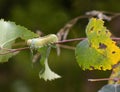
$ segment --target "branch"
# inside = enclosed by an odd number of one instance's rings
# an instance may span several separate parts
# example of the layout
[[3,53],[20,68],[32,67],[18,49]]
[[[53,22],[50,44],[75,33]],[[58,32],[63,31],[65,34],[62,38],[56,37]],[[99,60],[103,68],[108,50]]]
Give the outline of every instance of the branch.
[[[4,53],[0,53],[0,55],[3,55],[16,52],[19,51],[25,50],[29,49],[29,47],[25,47],[23,48],[13,49],[1,48],[2,51],[2,49],[8,51]],[[70,42],[79,41],[87,39],[88,38],[74,38],[76,39],[71,39],[59,41],[54,43],[55,44],[60,44]],[[74,49],[73,50],[76,48],[69,46],[67,46],[63,45],[65,46],[61,45],[62,48]],[[112,37],[111,39],[115,41],[120,41],[120,38],[116,37]]]
[[67,45],[59,44],[59,47],[72,50],[75,50],[75,47],[69,46]]
[[109,80],[118,81],[120,80],[120,78],[102,78],[98,79],[88,79],[88,81],[92,82],[101,81],[105,81]]
[[69,42],[78,41],[84,40],[88,38],[74,38],[76,39],[71,39],[59,41],[54,44],[60,44]]
[[59,40],[66,40],[68,34],[70,30],[78,21],[79,20],[85,18],[89,18],[93,16],[90,15],[82,15],[84,16],[79,16],[74,18],[67,23],[66,22],[65,26],[60,29],[57,34]]
[[[78,41],[84,40],[88,38],[74,38],[76,39],[71,39],[59,41],[54,44],[60,44],[69,42]],[[116,37],[112,37],[111,39],[115,41],[120,41],[120,38]]]
[[0,54],[1,55],[3,55],[16,52],[19,51],[25,50],[29,49],[29,47],[25,47],[23,48],[13,49],[1,48],[8,51],[7,52],[1,53]]
[[111,39],[115,41],[120,41],[120,38],[118,37],[112,37]]

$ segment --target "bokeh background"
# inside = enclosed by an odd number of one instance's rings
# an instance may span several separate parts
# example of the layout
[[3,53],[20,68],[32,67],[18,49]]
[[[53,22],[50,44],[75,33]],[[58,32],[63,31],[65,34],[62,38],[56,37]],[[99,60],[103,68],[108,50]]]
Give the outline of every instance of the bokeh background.
[[[39,68],[40,70],[39,63],[32,65],[30,51],[23,51],[9,60],[9,62],[4,63],[0,65],[0,92],[97,92],[101,87],[107,83],[107,81],[103,82],[88,82],[87,79],[92,78],[102,78],[109,77],[111,71],[83,71],[78,65],[75,59],[75,55],[73,50],[63,49],[61,49],[61,55],[57,57],[56,51],[57,50],[53,49],[49,58],[49,64],[52,70],[62,76],[62,77],[63,78],[52,81],[48,81],[46,83],[43,79],[39,79],[38,73],[39,75]],[[112,12],[120,12],[120,0],[0,0],[0,18],[7,20],[13,21],[20,25],[24,26],[33,31],[39,30],[43,32],[44,34],[57,33],[59,30],[61,28],[70,20],[75,17],[85,14],[85,12],[93,10],[100,10]],[[82,19],[72,28],[68,37],[68,38],[85,37],[85,31],[84,31],[88,21],[88,19]],[[115,24],[114,25],[116,30],[112,30],[114,34],[117,34],[118,37],[120,35],[116,32],[120,32],[119,24],[116,28],[116,20],[118,25],[120,18],[118,18],[110,24]],[[75,46],[78,42],[73,42],[67,45],[71,45]],[[108,22],[108,26],[110,29],[112,25],[111,26]]]

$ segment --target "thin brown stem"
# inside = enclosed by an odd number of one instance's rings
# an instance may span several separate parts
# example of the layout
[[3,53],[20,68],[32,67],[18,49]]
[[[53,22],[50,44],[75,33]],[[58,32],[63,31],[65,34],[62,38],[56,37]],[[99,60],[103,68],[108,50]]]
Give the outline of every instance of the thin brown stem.
[[111,39],[115,41],[120,41],[120,38],[118,37],[112,37]]
[[120,78],[101,78],[99,79],[89,79],[87,80],[91,82],[104,81],[110,80],[119,81],[120,79]]
[[14,52],[24,50],[29,49],[29,47],[23,47],[25,48],[19,48],[12,51]]
[[[69,42],[78,41],[84,40],[88,38],[74,38],[76,39],[71,39],[59,41],[54,44],[60,44]],[[120,38],[116,37],[112,37],[111,39],[115,41],[120,41]]]
[[69,42],[78,41],[84,40],[88,38],[74,38],[76,39],[71,39],[59,41],[54,44],[60,44]]
[[[16,52],[19,51],[25,50],[29,49],[29,47],[25,47],[23,48],[13,49],[1,48],[2,51],[2,49],[7,51],[8,52],[0,53],[0,55],[3,55]],[[78,41],[84,40],[88,38],[74,38],[76,39],[71,39],[59,41],[54,43],[55,44],[60,44],[69,42]],[[61,45],[61,47],[71,49],[76,49],[70,46],[67,46],[63,45],[65,46]],[[120,38],[115,37],[113,38],[110,39],[117,41],[120,41]]]
[[69,46],[67,45],[59,44],[59,47],[72,50],[75,50],[75,47]]
[[26,50],[30,48],[28,47],[24,47],[24,48],[12,49],[9,50],[9,51],[2,53],[0,53],[0,55],[3,55],[16,52],[19,51]]

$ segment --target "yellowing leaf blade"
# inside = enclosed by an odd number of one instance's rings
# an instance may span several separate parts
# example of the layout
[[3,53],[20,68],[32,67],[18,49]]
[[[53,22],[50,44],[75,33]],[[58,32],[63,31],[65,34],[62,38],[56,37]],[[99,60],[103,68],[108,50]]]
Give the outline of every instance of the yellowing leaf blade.
[[112,66],[118,63],[120,59],[120,48],[116,46],[116,43],[115,42],[111,40],[110,35],[111,37],[111,33],[105,28],[107,27],[104,27],[104,22],[100,19],[98,19],[92,18],[88,24],[86,30],[86,34],[88,38],[88,40],[83,41],[78,44],[76,48],[76,58],[80,66],[82,66],[83,69],[91,69],[89,70],[93,69],[104,70],[108,70],[112,69]]

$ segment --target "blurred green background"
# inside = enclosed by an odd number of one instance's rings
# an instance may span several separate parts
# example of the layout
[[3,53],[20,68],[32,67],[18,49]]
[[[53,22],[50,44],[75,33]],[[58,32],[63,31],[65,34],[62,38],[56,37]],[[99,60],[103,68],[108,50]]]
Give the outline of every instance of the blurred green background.
[[[111,71],[83,71],[78,65],[75,59],[74,51],[65,49],[62,49],[62,52],[60,56],[56,56],[56,51],[57,50],[53,49],[49,58],[49,64],[52,70],[62,76],[62,78],[57,80],[45,82],[45,81],[41,79],[40,80],[38,75],[40,67],[39,68],[39,63],[32,65],[30,51],[23,51],[9,60],[9,62],[1,64],[0,65],[0,92],[97,92],[101,87],[107,83],[106,81],[104,82],[88,82],[87,79],[90,78],[102,78],[109,77]],[[43,32],[45,34],[53,33],[57,33],[59,30],[61,28],[70,20],[75,17],[85,14],[85,12],[93,10],[100,10],[114,12],[120,12],[120,0],[0,0],[0,18],[7,20],[13,21],[20,25],[27,27],[29,29],[34,31],[39,30]],[[84,30],[87,24],[88,20],[84,19],[85,20],[78,21],[78,23],[72,28],[68,37],[68,38],[85,37],[85,34]],[[79,42],[74,42],[69,44],[70,45],[74,45],[78,43]],[[120,28],[116,29],[119,30]]]

